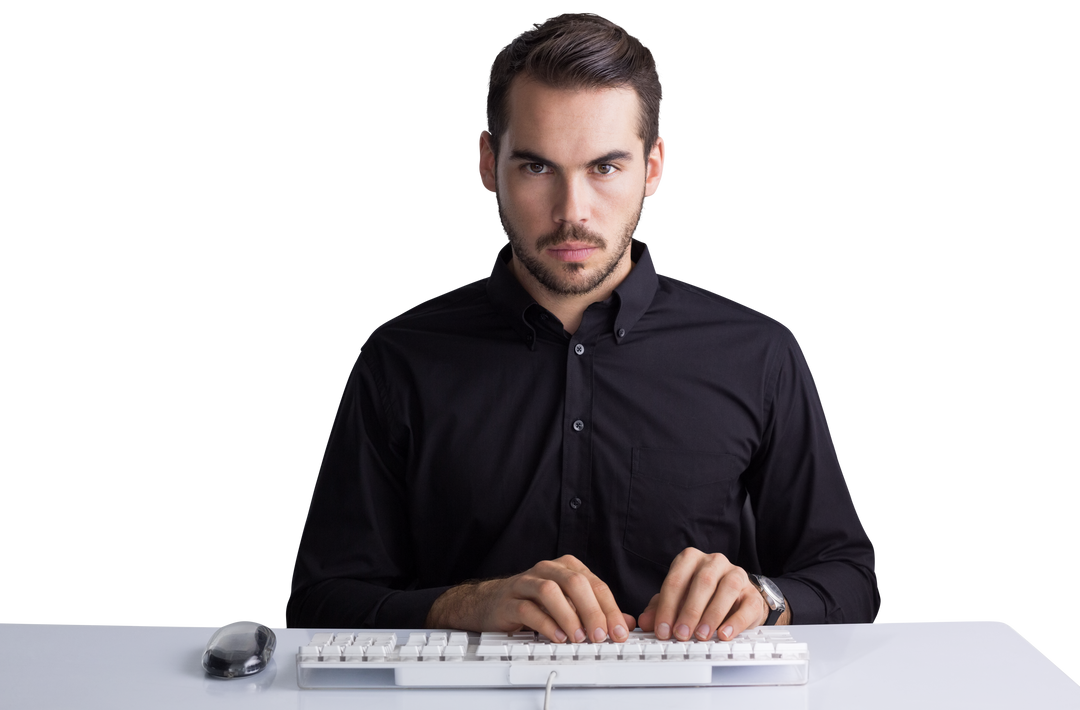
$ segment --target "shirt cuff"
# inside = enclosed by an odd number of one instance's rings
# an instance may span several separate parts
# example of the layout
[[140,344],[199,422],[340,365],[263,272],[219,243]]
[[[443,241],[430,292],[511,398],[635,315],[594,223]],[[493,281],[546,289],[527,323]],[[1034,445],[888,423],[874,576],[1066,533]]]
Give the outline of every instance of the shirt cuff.
[[781,578],[770,578],[782,592],[787,603],[787,607],[791,612],[791,623],[803,625],[808,624],[822,624],[827,623],[825,617],[825,604],[813,587],[799,580],[780,577]]
[[425,629],[427,617],[435,600],[452,587],[444,586],[433,588],[394,592],[384,598],[375,612],[375,627],[391,629]]

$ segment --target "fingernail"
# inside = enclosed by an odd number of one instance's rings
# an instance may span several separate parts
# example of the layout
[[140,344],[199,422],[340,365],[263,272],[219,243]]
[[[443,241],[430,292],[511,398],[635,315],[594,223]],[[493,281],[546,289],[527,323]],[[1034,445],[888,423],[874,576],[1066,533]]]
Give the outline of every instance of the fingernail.
[[656,630],[656,634],[659,639],[665,640],[670,637],[670,626],[666,623],[662,623],[657,626]]
[[604,629],[597,627],[593,634],[595,642],[600,642],[604,641],[607,635]]
[[586,635],[583,629],[579,628],[574,633],[574,638],[576,643],[584,643],[586,639]]
[[726,637],[730,638],[733,634],[733,627],[731,626],[726,626],[723,630],[723,635]]
[[680,639],[688,639],[690,635],[690,631],[689,627],[685,624],[681,624],[676,627],[676,637]]
[[703,623],[697,630],[697,635],[700,639],[705,640],[709,637],[710,631],[709,627]]
[[621,625],[617,625],[613,630],[613,634],[616,638],[621,639],[625,638],[627,636],[627,632],[625,628]]
[[560,629],[556,629],[555,639],[558,643],[562,643],[566,641],[567,637],[565,633]]

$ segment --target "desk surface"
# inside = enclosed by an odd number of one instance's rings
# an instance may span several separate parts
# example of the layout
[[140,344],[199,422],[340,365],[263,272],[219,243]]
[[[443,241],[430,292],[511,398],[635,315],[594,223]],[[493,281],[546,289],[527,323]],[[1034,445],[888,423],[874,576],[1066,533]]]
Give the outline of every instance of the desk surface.
[[[676,703],[680,710],[707,708],[861,709],[1071,707],[1080,708],[1080,687],[1007,625],[989,622],[807,626],[795,628],[797,639],[810,644],[810,683],[800,687],[637,689],[558,689],[552,695],[552,707],[561,710],[618,707],[655,709]],[[252,678],[226,681],[206,677],[200,666],[202,652],[214,628],[185,628],[19,625],[0,625],[0,708],[300,708],[304,710],[349,707],[418,709],[541,709],[544,693],[534,689],[454,690],[299,690],[296,684],[295,649],[309,640],[314,631],[299,629],[276,630],[279,646],[270,667]]]

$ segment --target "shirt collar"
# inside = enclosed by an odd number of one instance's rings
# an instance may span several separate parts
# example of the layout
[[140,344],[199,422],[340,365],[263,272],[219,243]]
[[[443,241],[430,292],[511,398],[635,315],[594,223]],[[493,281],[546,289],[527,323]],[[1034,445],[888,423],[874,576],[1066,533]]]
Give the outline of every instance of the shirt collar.
[[[658,286],[658,279],[645,243],[634,240],[631,246],[631,256],[634,266],[622,283],[615,289],[612,299],[617,308],[613,333],[617,344],[623,342],[652,302]],[[488,295],[495,308],[506,316],[512,328],[531,348],[535,348],[536,332],[528,317],[529,308],[539,308],[535,301],[521,285],[508,267],[512,252],[509,243],[499,253],[487,284]]]

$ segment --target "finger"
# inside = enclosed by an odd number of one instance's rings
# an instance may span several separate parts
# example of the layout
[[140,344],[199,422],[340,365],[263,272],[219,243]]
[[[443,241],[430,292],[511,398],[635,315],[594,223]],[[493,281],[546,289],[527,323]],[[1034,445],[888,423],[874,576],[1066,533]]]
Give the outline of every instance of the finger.
[[594,574],[583,563],[568,555],[565,559],[567,566],[566,582],[562,585],[578,612],[590,640],[597,642],[605,640],[609,635],[617,641],[624,641],[629,635],[626,621],[608,586]]
[[624,612],[623,613],[623,617],[626,624],[626,628],[631,631],[635,629],[638,625],[636,619],[632,616]]
[[[545,571],[538,573],[530,573],[523,575],[516,587],[514,596],[531,600],[552,620],[553,633],[541,632],[547,637],[560,643],[572,639],[579,643],[578,639],[584,639],[584,628],[578,613],[567,597],[559,580],[541,576]],[[550,575],[552,570],[546,570],[546,574]],[[538,631],[542,629],[532,627]]]
[[678,613],[673,629],[674,636],[681,641],[689,641],[692,635],[702,640],[708,639],[715,629],[715,625],[726,615],[727,609],[717,618],[711,618],[703,624],[703,619],[709,607],[713,602],[721,585],[734,591],[729,600],[729,605],[736,599],[744,586],[750,584],[743,569],[731,565],[723,556],[707,556],[700,561]]
[[[516,599],[511,602],[510,607],[506,610],[510,618],[510,624],[508,628],[515,628],[526,627],[538,632],[550,639],[558,640],[562,631],[558,623],[536,603],[529,599]],[[565,634],[561,637],[565,640]]]
[[604,581],[587,570],[572,572],[568,575],[565,589],[578,611],[590,641],[597,642],[607,640],[609,633],[616,641],[623,641],[630,635],[626,628],[626,622],[613,594]]
[[713,597],[702,616],[697,629],[695,635],[702,640],[709,638],[720,629],[723,621],[733,612],[736,605],[743,594],[748,588],[760,596],[756,589],[750,583],[745,571],[737,567],[733,567],[721,579],[717,584]]
[[745,590],[738,600],[732,612],[724,621],[720,631],[720,637],[725,641],[730,640],[743,631],[754,626],[760,625],[767,617],[764,600],[760,592],[751,586],[750,590]]
[[661,586],[655,619],[655,631],[657,638],[664,640],[671,638],[675,618],[686,594],[703,553],[692,548],[687,548],[675,558]]

